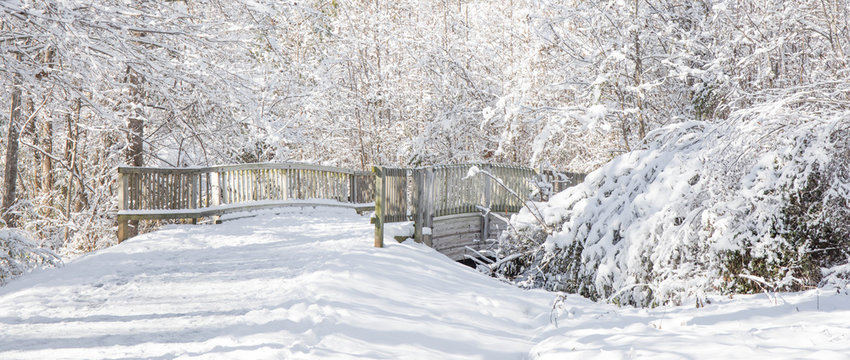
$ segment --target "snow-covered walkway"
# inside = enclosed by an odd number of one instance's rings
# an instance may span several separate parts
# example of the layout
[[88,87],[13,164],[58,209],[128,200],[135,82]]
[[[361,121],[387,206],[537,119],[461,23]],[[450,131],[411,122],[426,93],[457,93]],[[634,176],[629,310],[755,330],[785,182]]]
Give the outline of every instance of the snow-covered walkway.
[[632,358],[848,358],[850,351],[850,295],[814,291],[786,296],[775,306],[764,295],[717,300],[706,308],[620,309],[570,295],[558,312],[558,327],[551,321],[553,293],[521,290],[481,275],[421,245],[392,243],[382,250],[371,247],[372,228],[367,219],[345,209],[288,210],[232,220],[221,225],[175,226],[137,237],[111,248],[78,259],[61,268],[33,273],[0,289],[0,359],[144,359],[199,358],[271,359],[413,359]]

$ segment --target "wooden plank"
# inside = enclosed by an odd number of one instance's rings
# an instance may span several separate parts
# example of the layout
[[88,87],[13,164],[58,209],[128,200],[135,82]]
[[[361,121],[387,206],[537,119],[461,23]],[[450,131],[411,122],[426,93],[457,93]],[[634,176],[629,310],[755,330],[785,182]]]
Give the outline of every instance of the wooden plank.
[[[435,250],[442,253],[450,252],[459,250],[464,251],[467,246],[476,250],[487,249],[492,245],[484,241],[455,241],[453,242],[446,242],[440,243],[434,247]],[[473,252],[469,252],[472,256]]]
[[473,228],[480,229],[481,217],[479,214],[470,214],[470,216],[460,217],[449,220],[439,220],[435,219],[433,223],[433,232],[439,232],[453,231]]
[[456,241],[454,242],[437,244],[434,248],[437,251],[456,261],[465,259],[465,255],[476,256],[475,252],[467,250],[467,246],[477,250],[481,250],[490,247],[484,242],[462,241]]
[[118,172],[127,174],[134,173],[198,173],[217,172],[236,171],[250,169],[303,169],[318,170],[351,174],[355,173],[354,170],[337,167],[300,163],[287,162],[285,163],[254,163],[240,164],[224,165],[205,167],[166,168],[152,167],[144,167],[118,166]]
[[477,218],[475,222],[459,223],[448,225],[434,224],[432,231],[432,237],[435,238],[443,237],[458,234],[473,234],[477,233],[480,238],[481,229],[480,224],[480,220]]
[[461,244],[468,244],[479,241],[479,232],[470,232],[468,233],[460,233],[438,237],[434,237],[433,240],[434,248],[439,250],[440,249]]
[[211,208],[176,210],[171,210],[163,212],[136,210],[129,210],[117,213],[116,217],[119,221],[128,220],[152,220],[200,218],[218,216],[230,213],[288,207],[332,207],[353,209],[359,211],[367,210],[374,208],[371,206],[365,206],[361,204],[337,203],[302,201],[269,201],[271,202],[255,203],[235,204]]
[[380,167],[376,166],[372,168],[376,178],[375,212],[375,233],[374,246],[379,248],[383,247],[383,237],[384,213],[385,199],[386,197],[384,189],[385,183],[385,178]]

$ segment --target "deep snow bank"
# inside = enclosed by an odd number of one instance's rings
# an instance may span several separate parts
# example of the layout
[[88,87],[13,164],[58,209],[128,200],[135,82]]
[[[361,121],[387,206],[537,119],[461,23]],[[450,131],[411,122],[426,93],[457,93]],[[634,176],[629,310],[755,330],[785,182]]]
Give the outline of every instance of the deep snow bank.
[[699,303],[706,293],[751,292],[804,289],[819,285],[842,283],[847,270],[838,265],[847,264],[850,228],[850,112],[824,118],[780,108],[754,110],[722,124],[691,122],[672,125],[649,134],[645,149],[621,155],[588,176],[583,184],[556,195],[538,207],[552,233],[547,232],[526,209],[511,220],[515,229],[500,240],[499,258],[517,257],[494,268],[499,275],[525,286],[578,293],[593,299],[609,299],[615,302],[643,305],[671,302],[677,304],[692,296]]

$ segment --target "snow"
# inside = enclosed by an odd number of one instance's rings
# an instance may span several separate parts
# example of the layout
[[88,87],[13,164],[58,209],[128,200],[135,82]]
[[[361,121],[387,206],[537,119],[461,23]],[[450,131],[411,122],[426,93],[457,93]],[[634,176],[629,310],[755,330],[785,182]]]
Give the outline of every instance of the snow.
[[850,302],[847,294],[819,290],[775,296],[760,295],[713,299],[701,309],[690,306],[637,309],[598,303],[571,294],[562,299],[557,293],[519,289],[453,262],[419,243],[387,241],[384,248],[372,248],[373,228],[368,219],[347,208],[315,208],[254,212],[252,217],[233,215],[221,225],[173,225],[77,259],[60,268],[33,272],[0,289],[0,359],[112,358],[249,359],[470,359],[705,358],[843,358],[850,350]]
[[707,295],[772,290],[800,290],[840,282],[843,273],[837,267],[824,278],[816,271],[848,263],[847,245],[850,210],[844,191],[850,183],[846,160],[850,143],[843,130],[850,124],[848,113],[823,118],[786,110],[790,115],[772,118],[761,113],[742,112],[733,122],[713,123],[694,121],[674,124],[650,133],[642,149],[623,154],[585,177],[585,181],[523,211],[513,218],[511,229],[500,241],[497,259],[522,253],[520,261],[504,262],[496,270],[522,286],[574,292],[596,299],[616,297],[619,302],[644,306],[685,303]]

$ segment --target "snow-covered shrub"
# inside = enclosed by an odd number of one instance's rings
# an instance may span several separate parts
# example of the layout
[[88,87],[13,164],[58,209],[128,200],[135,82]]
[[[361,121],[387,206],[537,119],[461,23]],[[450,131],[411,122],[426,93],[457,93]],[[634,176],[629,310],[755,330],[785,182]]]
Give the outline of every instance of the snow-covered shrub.
[[12,228],[4,228],[0,230],[0,286],[4,285],[12,279],[23,274],[32,269],[41,266],[55,266],[61,261],[52,251],[40,247],[35,244],[27,233],[21,230]]
[[832,116],[814,116],[811,112],[779,106],[740,112],[724,123],[689,122],[671,125],[648,134],[644,149],[624,154],[586,177],[585,182],[552,197],[549,202],[537,204],[551,234],[526,209],[512,219],[513,229],[500,239],[499,257],[505,259],[492,268],[496,274],[524,286],[577,293],[590,298],[643,306],[665,303],[680,303],[690,297],[699,302],[706,293],[735,293],[801,289],[814,286],[828,278],[832,284],[841,279],[840,265],[848,263],[850,252],[850,112],[832,112]]

